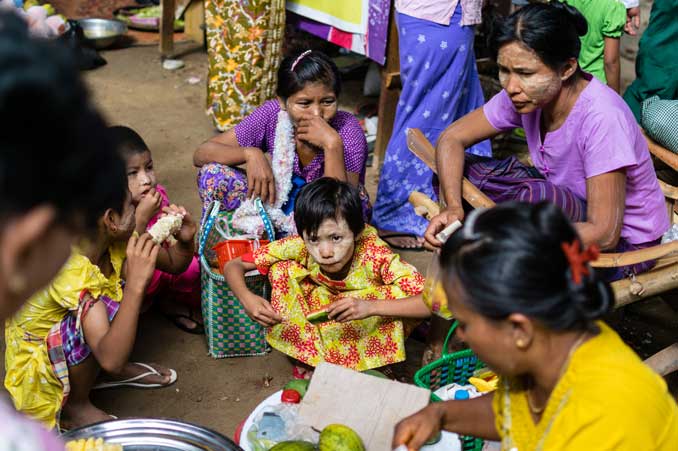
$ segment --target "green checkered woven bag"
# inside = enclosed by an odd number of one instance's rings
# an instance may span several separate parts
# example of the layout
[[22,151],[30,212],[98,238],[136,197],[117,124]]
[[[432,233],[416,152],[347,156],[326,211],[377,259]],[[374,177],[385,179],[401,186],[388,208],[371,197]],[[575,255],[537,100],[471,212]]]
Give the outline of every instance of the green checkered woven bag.
[[662,100],[656,95],[645,100],[642,105],[641,120],[641,124],[649,136],[661,145],[673,152],[678,154],[678,100]]
[[[264,328],[249,318],[241,304],[226,283],[223,275],[213,269],[209,263],[209,258],[214,258],[212,248],[217,243],[224,240],[223,229],[216,227],[216,221],[229,219],[219,212],[220,203],[214,202],[207,210],[201,227],[199,253],[201,268],[201,305],[209,354],[215,358],[235,357],[265,355],[271,349],[266,341]],[[267,278],[255,271],[246,274],[246,284],[251,291],[267,299],[270,291]]]

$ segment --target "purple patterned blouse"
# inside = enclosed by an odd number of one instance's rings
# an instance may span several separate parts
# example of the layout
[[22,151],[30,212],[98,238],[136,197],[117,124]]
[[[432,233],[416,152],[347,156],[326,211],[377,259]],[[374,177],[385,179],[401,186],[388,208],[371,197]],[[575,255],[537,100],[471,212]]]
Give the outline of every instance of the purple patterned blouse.
[[[274,151],[275,132],[280,105],[277,100],[269,100],[241,121],[234,129],[239,145],[243,147],[256,147],[265,152],[270,152]],[[344,144],[345,169],[349,172],[360,174],[360,183],[364,183],[367,154],[367,142],[363,131],[358,121],[351,113],[339,111],[329,123],[338,133]],[[307,166],[301,167],[298,156],[295,154],[294,174],[302,177],[308,182],[315,180],[323,176],[324,170],[324,154],[320,151]]]

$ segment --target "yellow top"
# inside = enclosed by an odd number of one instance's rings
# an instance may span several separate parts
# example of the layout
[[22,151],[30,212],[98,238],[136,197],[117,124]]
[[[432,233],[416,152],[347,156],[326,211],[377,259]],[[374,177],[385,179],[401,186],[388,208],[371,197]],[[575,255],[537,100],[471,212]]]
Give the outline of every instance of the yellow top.
[[122,300],[121,270],[126,254],[126,242],[113,244],[109,250],[113,271],[109,278],[105,277],[98,267],[74,248],[70,258],[50,285],[33,296],[12,319],[7,321],[5,331],[6,350],[5,355],[5,386],[12,398],[16,409],[21,411],[51,427],[55,427],[64,396],[64,386],[55,373],[49,355],[46,339],[52,329],[59,326],[62,319],[71,311],[76,311],[79,306],[79,297],[82,290],[87,289],[94,298],[104,295],[118,301]]
[[678,449],[678,408],[663,379],[644,364],[610,327],[598,321],[601,333],[584,343],[576,350],[566,371],[552,392],[542,417],[538,423],[534,423],[527,404],[526,393],[517,380],[503,379],[495,393],[493,407],[496,417],[496,425],[502,439],[502,450],[531,450],[556,451],[605,450],[630,451],[645,450],[666,451]]

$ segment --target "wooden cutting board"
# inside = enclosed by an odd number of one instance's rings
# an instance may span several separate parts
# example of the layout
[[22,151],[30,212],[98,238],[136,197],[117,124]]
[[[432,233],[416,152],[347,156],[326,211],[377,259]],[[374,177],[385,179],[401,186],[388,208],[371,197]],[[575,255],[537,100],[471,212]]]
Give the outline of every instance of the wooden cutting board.
[[301,403],[299,414],[301,424],[309,425],[318,430],[322,430],[327,425],[337,423],[349,426],[360,435],[368,451],[391,451],[391,444],[395,425],[402,419],[422,409],[429,403],[430,391],[416,386],[380,378],[327,363],[321,363],[315,370],[308,389]]

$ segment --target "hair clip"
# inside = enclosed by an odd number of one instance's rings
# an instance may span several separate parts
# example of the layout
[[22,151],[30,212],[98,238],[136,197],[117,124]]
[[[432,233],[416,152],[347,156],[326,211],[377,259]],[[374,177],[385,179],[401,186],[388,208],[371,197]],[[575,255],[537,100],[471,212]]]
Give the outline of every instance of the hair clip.
[[587,247],[584,250],[580,251],[580,241],[576,238],[572,243],[562,242],[561,247],[568,261],[571,275],[573,281],[577,286],[582,282],[583,276],[588,276],[590,273],[589,262],[597,260],[600,253],[599,247],[594,244]]
[[298,63],[306,56],[312,52],[312,50],[307,50],[298,56],[292,64],[291,67],[290,71],[293,73]]
[[474,229],[477,218],[487,209],[483,208],[472,210],[468,216],[466,220],[462,229],[462,239],[469,241],[473,241],[477,240],[481,238],[480,234],[475,233]]

